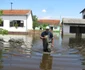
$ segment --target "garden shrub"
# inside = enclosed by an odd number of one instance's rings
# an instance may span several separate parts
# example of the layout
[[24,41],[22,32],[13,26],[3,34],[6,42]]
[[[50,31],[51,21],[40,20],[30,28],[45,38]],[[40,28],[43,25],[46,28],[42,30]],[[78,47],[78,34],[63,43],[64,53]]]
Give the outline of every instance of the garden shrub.
[[0,34],[5,35],[9,34],[8,33],[8,30],[0,28]]

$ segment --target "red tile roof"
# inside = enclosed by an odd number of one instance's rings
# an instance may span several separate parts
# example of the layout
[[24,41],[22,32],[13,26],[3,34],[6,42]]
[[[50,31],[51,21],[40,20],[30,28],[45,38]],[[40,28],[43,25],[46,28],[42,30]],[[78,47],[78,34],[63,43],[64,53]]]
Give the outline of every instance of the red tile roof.
[[46,19],[39,19],[38,22],[44,24],[56,25],[58,25],[60,22],[60,20],[56,20]]
[[3,11],[3,15],[26,15],[26,14],[31,12],[31,10],[1,10]]

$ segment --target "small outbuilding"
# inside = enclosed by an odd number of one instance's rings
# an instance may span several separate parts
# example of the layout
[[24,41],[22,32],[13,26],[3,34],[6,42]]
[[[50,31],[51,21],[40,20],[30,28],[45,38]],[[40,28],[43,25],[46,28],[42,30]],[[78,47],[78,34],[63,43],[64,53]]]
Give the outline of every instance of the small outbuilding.
[[62,21],[62,31],[63,35],[70,34],[74,34],[78,35],[85,34],[85,19],[81,19],[71,18],[63,18]]

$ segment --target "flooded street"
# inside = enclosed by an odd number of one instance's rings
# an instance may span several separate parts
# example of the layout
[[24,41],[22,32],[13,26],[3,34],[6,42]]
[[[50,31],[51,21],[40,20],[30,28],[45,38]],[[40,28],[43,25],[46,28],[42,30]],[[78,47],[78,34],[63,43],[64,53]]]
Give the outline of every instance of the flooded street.
[[39,37],[39,34],[35,35],[37,34],[30,35],[24,36],[26,35],[12,35],[0,36],[2,39],[3,37],[3,42],[1,39],[0,44],[0,70],[85,70],[85,36],[84,36],[81,38],[77,38],[74,36],[66,36],[60,37],[62,36],[58,33],[54,33],[54,47],[52,49],[53,53],[49,54],[43,54],[42,47],[43,49],[42,45],[42,41]]

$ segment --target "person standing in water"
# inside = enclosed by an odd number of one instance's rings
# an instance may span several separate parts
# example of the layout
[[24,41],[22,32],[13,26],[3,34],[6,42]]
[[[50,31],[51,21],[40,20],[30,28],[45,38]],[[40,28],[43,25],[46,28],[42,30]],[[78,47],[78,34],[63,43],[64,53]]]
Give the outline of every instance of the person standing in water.
[[51,32],[49,27],[47,26],[45,31],[42,32],[40,38],[42,39],[43,45],[43,51],[46,52],[51,52],[51,47],[53,47],[54,46],[53,41],[53,36],[52,32]]

